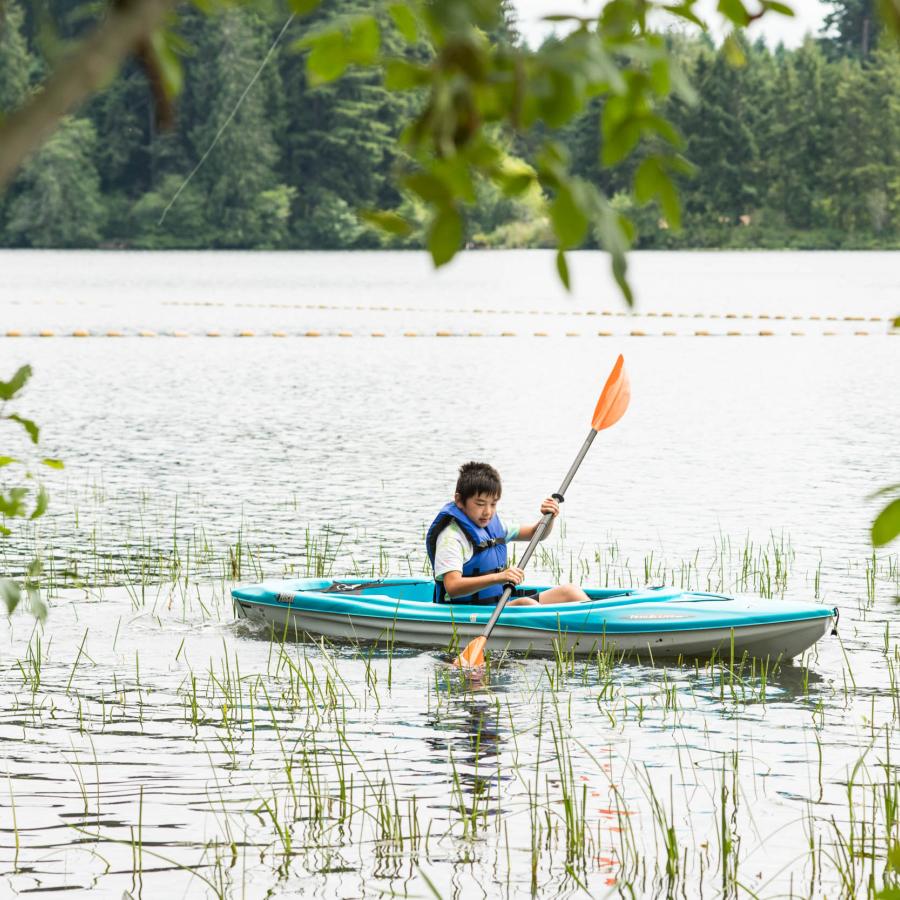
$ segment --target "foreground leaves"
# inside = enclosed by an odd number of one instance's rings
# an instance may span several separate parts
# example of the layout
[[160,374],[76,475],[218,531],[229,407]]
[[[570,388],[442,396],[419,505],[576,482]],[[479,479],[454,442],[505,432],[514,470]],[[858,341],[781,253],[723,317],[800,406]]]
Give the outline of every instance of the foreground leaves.
[[[27,460],[9,455],[0,455],[0,524],[0,538],[12,534],[11,522],[16,519],[34,520],[44,515],[49,503],[49,495],[44,486],[37,481],[27,465]],[[39,584],[42,567],[40,559],[36,558],[28,565],[23,579],[0,578],[0,599],[10,615],[18,607],[23,597],[27,597],[30,611],[42,621],[47,613],[46,604],[40,595]],[[5,423],[16,423],[24,429],[30,442],[37,445],[39,439],[39,428],[33,421],[16,413],[6,411],[7,404],[18,398],[32,375],[31,367],[26,365],[19,368],[9,381],[0,381],[0,427]],[[47,457],[39,460],[41,465],[57,470],[64,467],[59,459]]]
[[[871,527],[871,538],[873,546],[877,547],[886,545],[900,535],[900,498],[893,500],[878,514]],[[885,494],[900,493],[900,484],[890,486],[879,491],[874,496]]]
[[[681,154],[683,138],[661,112],[663,102],[673,94],[689,104],[696,99],[663,36],[648,29],[648,17],[702,24],[692,0],[674,4],[641,0],[613,0],[597,16],[555,15],[549,19],[570,26],[570,33],[533,51],[487,35],[502,33],[503,14],[500,0],[408,0],[389,4],[387,17],[372,16],[336,25],[303,41],[309,79],[318,84],[339,78],[349,65],[373,63],[383,41],[377,35],[386,28],[394,28],[410,48],[404,55],[377,55],[389,90],[421,92],[421,110],[403,135],[409,159],[398,175],[400,184],[415,202],[432,211],[426,243],[436,267],[448,263],[465,243],[467,209],[475,202],[477,183],[488,182],[509,198],[536,191],[558,245],[557,272],[567,289],[571,281],[565,251],[596,243],[611,254],[614,275],[628,303],[632,300],[627,281],[625,254],[631,243],[631,223],[611,209],[608,198],[595,186],[573,175],[566,152],[551,134],[581,114],[595,97],[604,100],[598,125],[602,136],[601,161],[608,166],[619,165],[641,150],[643,157],[632,178],[638,203],[657,202],[670,227],[680,227],[680,203],[673,176],[692,172]],[[792,13],[783,3],[763,2],[761,11],[751,13],[741,0],[720,0],[718,16],[738,29],[764,13]],[[369,212],[364,220],[395,235],[414,230],[398,216],[379,218]],[[521,140],[531,144],[530,165],[514,157],[511,148]]]

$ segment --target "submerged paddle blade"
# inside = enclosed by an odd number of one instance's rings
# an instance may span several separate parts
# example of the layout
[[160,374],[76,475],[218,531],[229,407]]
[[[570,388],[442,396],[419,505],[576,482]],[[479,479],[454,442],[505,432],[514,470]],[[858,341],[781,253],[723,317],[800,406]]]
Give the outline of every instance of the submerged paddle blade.
[[466,669],[481,668],[485,666],[484,647],[485,647],[487,638],[483,635],[473,639],[460,654],[454,662],[453,665],[458,668]]
[[624,415],[630,400],[630,384],[627,374],[624,369],[624,359],[620,354],[607,380],[593,414],[592,427],[597,432],[613,425]]

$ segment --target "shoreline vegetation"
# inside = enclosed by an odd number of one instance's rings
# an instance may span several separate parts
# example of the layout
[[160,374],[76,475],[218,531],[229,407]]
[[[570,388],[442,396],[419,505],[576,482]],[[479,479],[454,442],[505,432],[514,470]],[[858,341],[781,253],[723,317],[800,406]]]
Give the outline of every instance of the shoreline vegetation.
[[[397,189],[393,176],[404,155],[396,140],[422,103],[418,94],[386,91],[379,71],[353,68],[335,82],[311,87],[297,39],[337,18],[365,11],[359,0],[340,0],[309,18],[286,26],[278,17],[240,8],[212,16],[186,11],[179,30],[185,78],[174,131],[159,132],[154,123],[153,96],[139,67],[132,62],[115,82],[63,123],[0,199],[0,247],[139,249],[365,249],[422,247],[428,211],[420,200]],[[671,228],[655,203],[639,205],[631,191],[635,173],[653,142],[616,167],[601,167],[603,139],[597,123],[603,100],[593,99],[579,116],[553,133],[568,154],[573,174],[597,186],[634,225],[634,249],[900,249],[900,109],[894,90],[900,79],[900,52],[885,39],[860,49],[849,34],[808,39],[796,50],[739,41],[716,46],[709,38],[670,33],[667,38],[679,67],[698,93],[695,105],[670,96],[661,112],[685,139],[683,154],[696,170],[676,177],[683,208],[681,231]],[[0,111],[16,109],[53,65],[60,46],[79,35],[75,0],[58,0],[59,41],[46,41],[38,14],[17,0],[10,0],[0,36]],[[467,217],[466,246],[473,248],[551,248],[558,242],[539,196],[507,197],[490,184],[479,184]],[[421,227],[404,239],[374,231],[356,215],[359,208],[393,209]],[[542,135],[508,137],[508,153],[528,163]],[[519,42],[514,13],[510,9],[494,41]],[[405,51],[415,59],[428,59],[429,47],[416,45]],[[269,52],[269,59],[243,100],[242,96]],[[581,248],[599,247],[596,236],[589,233]]]

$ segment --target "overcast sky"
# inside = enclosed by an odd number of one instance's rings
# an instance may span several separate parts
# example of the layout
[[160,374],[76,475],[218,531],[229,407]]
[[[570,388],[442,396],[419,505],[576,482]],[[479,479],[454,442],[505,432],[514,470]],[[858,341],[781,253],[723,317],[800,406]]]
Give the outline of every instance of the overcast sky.
[[[790,47],[800,45],[806,33],[816,34],[820,29],[824,17],[830,9],[818,0],[787,0],[788,4],[795,9],[795,18],[789,18],[769,13],[761,20],[752,24],[748,30],[748,35],[752,41],[762,34],[771,47],[781,42]],[[552,31],[554,25],[541,22],[541,17],[554,13],[583,15],[593,13],[603,7],[603,0],[513,0],[519,16],[519,30],[532,46],[538,46],[545,36]],[[705,11],[711,23],[715,18],[715,0],[701,0],[697,8]]]

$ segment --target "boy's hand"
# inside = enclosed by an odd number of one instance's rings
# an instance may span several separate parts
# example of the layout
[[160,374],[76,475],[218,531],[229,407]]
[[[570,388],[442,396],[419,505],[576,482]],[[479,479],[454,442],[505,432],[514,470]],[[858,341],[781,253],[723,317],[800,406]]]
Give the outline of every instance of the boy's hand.
[[524,571],[516,566],[510,566],[498,574],[499,583],[502,584],[511,583],[515,585],[521,584],[524,579]]
[[550,513],[555,518],[559,515],[560,509],[558,501],[551,497],[547,497],[542,503],[540,509],[541,516]]

